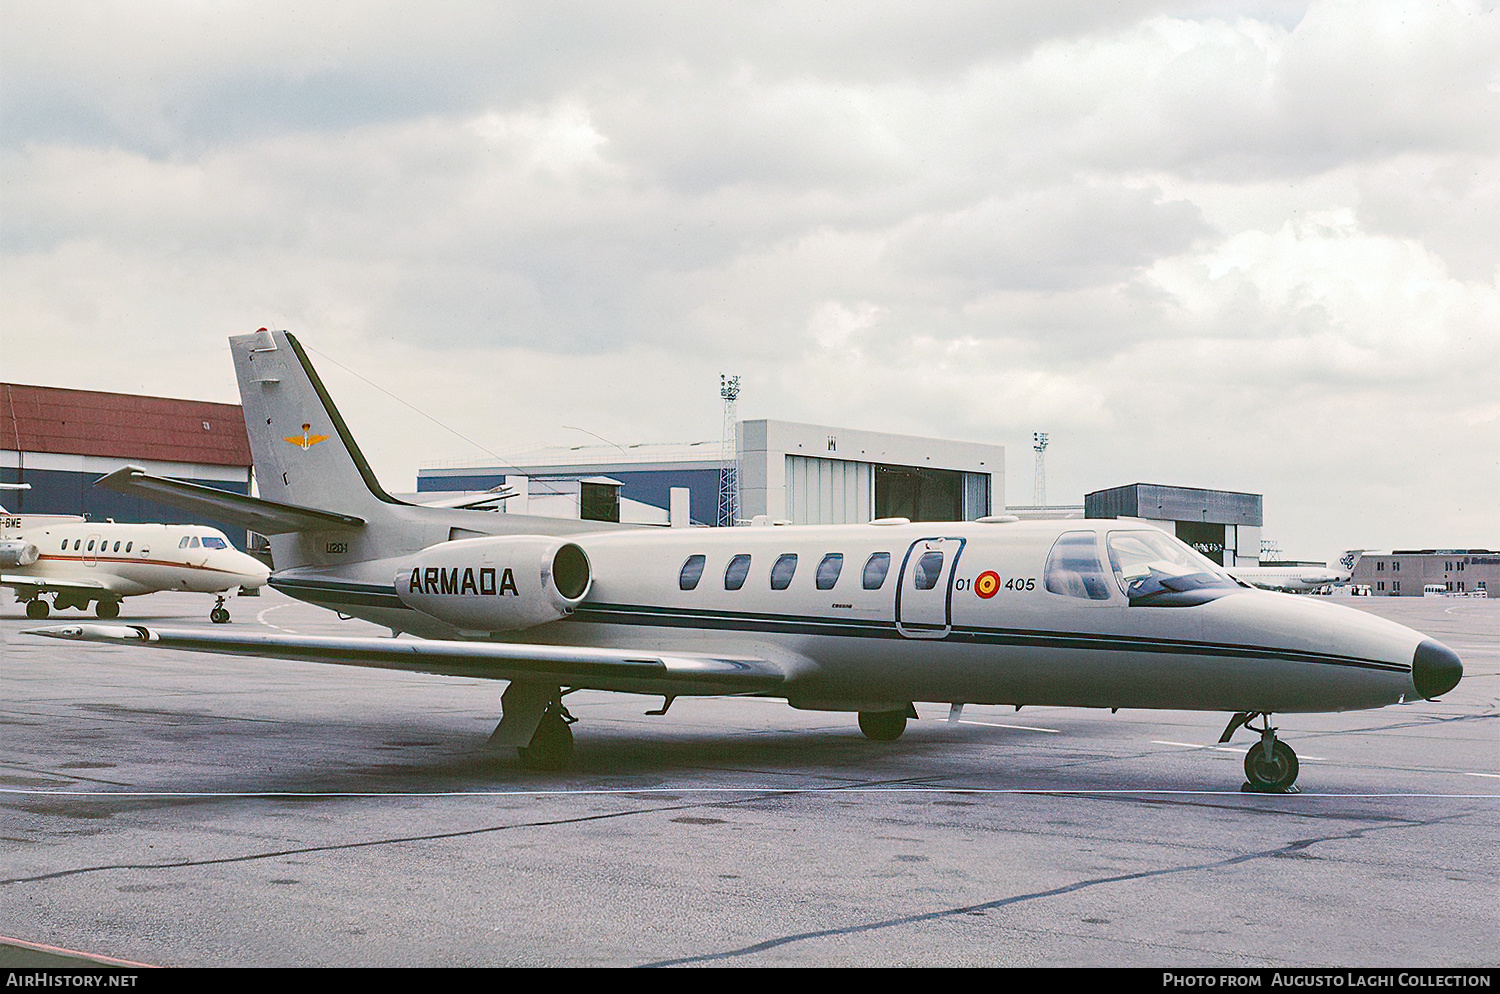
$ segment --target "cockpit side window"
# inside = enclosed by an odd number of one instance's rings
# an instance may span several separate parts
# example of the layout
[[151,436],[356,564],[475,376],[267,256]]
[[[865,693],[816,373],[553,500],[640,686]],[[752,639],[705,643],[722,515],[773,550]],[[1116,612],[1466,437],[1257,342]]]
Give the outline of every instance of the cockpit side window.
[[1242,589],[1210,561],[1184,544],[1161,532],[1142,531],[1112,531],[1106,536],[1110,562],[1120,589],[1125,592],[1132,606],[1177,607],[1199,604]]
[[751,562],[751,556],[747,554],[737,554],[730,561],[725,571],[724,584],[726,590],[738,590],[742,588],[748,575]]
[[189,537],[185,536],[181,540],[179,544],[179,549],[184,549],[188,547],[189,541]]
[[1050,592],[1090,600],[1109,600],[1110,594],[1101,565],[1096,534],[1091,531],[1075,531],[1062,534],[1054,544],[1045,567],[1045,588]]
[[697,586],[705,569],[706,557],[701,554],[693,554],[685,561],[680,571],[679,578],[680,589],[686,591],[694,590]]

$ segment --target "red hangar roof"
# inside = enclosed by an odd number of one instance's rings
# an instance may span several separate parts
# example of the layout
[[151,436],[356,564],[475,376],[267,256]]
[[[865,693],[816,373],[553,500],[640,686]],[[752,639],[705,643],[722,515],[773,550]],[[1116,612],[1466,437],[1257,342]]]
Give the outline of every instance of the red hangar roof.
[[0,383],[0,448],[18,451],[243,467],[253,464],[240,405],[16,384]]

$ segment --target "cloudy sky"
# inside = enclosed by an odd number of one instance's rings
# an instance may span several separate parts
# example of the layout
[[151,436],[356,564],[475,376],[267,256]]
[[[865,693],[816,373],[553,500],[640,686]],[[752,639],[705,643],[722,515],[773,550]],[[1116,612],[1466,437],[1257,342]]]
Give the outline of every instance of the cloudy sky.
[[267,325],[291,329],[309,347],[384,482],[412,490],[418,465],[554,444],[712,439],[719,433],[718,373],[743,376],[740,414],[1007,444],[1009,502],[1032,502],[1032,431],[1050,431],[1047,494],[1054,503],[1135,481],[1264,493],[1267,536],[1291,557],[1323,560],[1348,547],[1500,545],[1500,13],[1495,2],[1234,2],[714,3],[2,2],[0,6],[0,326],[7,381],[237,401],[225,337]]

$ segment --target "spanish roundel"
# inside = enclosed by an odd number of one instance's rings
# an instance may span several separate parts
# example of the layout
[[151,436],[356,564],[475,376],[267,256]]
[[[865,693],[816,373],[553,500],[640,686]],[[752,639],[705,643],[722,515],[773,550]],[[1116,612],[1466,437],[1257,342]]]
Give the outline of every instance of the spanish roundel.
[[974,580],[974,588],[978,596],[983,599],[988,599],[994,596],[1000,588],[1000,577],[995,571],[985,571]]

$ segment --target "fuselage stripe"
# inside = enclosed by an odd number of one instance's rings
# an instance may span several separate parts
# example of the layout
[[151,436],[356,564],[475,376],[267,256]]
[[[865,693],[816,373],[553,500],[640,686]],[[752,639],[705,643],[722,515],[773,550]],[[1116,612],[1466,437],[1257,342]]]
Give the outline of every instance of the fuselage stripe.
[[90,567],[119,565],[126,566],[135,565],[165,567],[176,569],[191,569],[233,575],[240,575],[235,571],[212,566],[152,559],[96,556],[87,558],[83,557],[48,555],[40,555],[37,561],[66,562],[78,562]]

